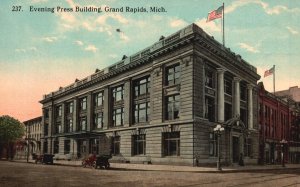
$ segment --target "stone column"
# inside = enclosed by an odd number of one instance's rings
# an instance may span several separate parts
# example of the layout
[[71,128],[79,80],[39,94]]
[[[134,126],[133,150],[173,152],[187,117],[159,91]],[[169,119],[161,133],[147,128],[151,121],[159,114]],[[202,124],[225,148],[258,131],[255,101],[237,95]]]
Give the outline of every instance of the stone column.
[[124,114],[123,112],[124,116],[123,115],[124,123],[124,127],[128,127],[130,126],[131,118],[130,113],[131,115],[131,107],[132,109],[131,104],[131,80],[129,79],[125,82],[124,87]]
[[218,96],[218,111],[217,115],[218,119],[218,122],[224,122],[224,74],[225,70],[221,68],[219,68],[217,69],[218,77],[218,88],[217,92]]
[[78,99],[76,98],[74,99],[73,110],[73,132],[76,132],[77,130],[77,123],[78,119],[77,121],[78,117],[77,119],[78,111]]
[[247,85],[248,95],[248,127],[249,129],[253,129],[253,95],[252,93],[253,89],[253,85],[249,84]]
[[65,105],[66,107],[65,103],[62,103],[62,107],[61,111],[62,109],[61,123],[62,133],[66,132],[65,131],[65,120],[66,116],[65,118],[66,111],[65,113],[66,108]]
[[93,104],[92,99],[92,92],[90,92],[87,97],[87,119],[86,123],[87,125],[86,130],[89,131],[92,129],[92,122],[93,124],[92,115],[92,111],[93,113],[92,108]]
[[110,101],[112,100],[109,94],[109,89],[111,88],[107,87],[104,90],[104,101],[103,106],[104,104],[103,113],[103,129],[108,129],[109,127],[110,118],[109,111],[109,107],[110,109],[109,105],[112,103]]
[[241,79],[237,77],[234,77],[233,82],[234,80],[234,114],[233,112],[234,116],[234,117],[238,115],[240,115],[240,83]]

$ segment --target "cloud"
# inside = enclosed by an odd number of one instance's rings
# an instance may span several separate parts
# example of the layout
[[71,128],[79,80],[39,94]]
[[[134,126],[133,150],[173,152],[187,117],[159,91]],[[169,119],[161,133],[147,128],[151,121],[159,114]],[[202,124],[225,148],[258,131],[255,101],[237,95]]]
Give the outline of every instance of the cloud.
[[169,22],[171,23],[169,23],[172,28],[183,27],[187,25],[188,23],[181,19],[174,19]]
[[252,4],[260,5],[264,10],[267,14],[272,15],[277,15],[282,13],[283,12],[288,12],[293,13],[300,12],[300,9],[298,8],[289,9],[288,7],[281,5],[277,5],[273,7],[270,7],[268,3],[266,3],[261,0],[237,0],[239,1],[234,1],[233,3],[226,7],[225,8],[225,13],[230,13],[236,10],[237,8],[242,7],[247,5]]
[[78,40],[74,42],[76,43],[76,44],[80,46],[84,45],[83,44],[83,42]]
[[52,43],[58,40],[58,37],[46,37],[42,38],[42,40],[48,42],[48,43]]
[[210,33],[208,34],[212,34],[214,32],[221,32],[221,25],[220,23],[216,24],[217,23],[213,21],[207,22],[206,23],[206,18],[202,18],[201,20],[198,20],[194,23],[201,27],[204,31]]
[[245,43],[239,43],[240,48],[244,49],[252,53],[259,53],[260,51],[254,47],[249,45]]
[[97,47],[91,44],[87,46],[84,50],[93,52],[93,53],[97,52],[98,48],[95,48]]
[[296,35],[300,33],[296,30],[295,30],[292,28],[288,26],[286,28],[288,29],[291,34]]
[[26,48],[19,48],[15,49],[15,51],[20,53],[23,52],[21,53],[32,52],[36,52],[37,50],[37,48],[33,46],[32,47]]

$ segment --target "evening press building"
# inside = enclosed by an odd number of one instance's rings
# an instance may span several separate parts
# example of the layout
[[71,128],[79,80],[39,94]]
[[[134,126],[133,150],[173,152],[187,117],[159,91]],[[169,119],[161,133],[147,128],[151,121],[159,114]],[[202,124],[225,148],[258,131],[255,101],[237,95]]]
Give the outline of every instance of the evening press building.
[[74,158],[83,157],[91,153],[112,155],[112,161],[139,163],[181,164],[188,165],[215,164],[217,157],[217,137],[212,129],[218,124],[222,124],[225,128],[220,140],[222,162],[231,163],[238,162],[240,153],[243,153],[245,163],[257,163],[258,155],[257,95],[256,83],[259,78],[256,68],[246,62],[238,55],[224,47],[196,25],[193,24],[167,37],[162,37],[151,46],[129,57],[123,56],[122,60],[81,80],[77,80],[72,84],[44,96],[43,100],[39,101],[43,104],[43,131],[44,135],[42,147],[45,153],[57,154],[58,157],[65,158],[69,157]]

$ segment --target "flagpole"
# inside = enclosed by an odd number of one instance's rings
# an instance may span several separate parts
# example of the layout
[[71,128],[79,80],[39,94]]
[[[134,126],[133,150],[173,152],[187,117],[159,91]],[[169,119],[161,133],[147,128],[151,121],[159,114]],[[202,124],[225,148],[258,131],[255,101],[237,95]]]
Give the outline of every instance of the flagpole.
[[273,65],[273,71],[274,69],[273,76],[273,86],[274,96],[275,94],[275,65]]
[[223,21],[223,25],[222,23],[223,30],[222,28],[223,32],[223,45],[225,48],[225,44],[224,31],[224,19],[225,15],[224,10],[225,10],[224,3],[223,1],[223,12],[222,10],[223,14],[223,17],[222,15]]

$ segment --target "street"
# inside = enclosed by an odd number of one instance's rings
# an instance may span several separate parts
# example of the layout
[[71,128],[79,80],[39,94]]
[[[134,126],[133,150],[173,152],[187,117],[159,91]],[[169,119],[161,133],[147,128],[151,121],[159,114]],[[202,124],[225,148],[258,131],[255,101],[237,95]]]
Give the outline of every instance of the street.
[[3,187],[26,186],[45,186],[49,187],[56,186],[120,186],[125,187],[140,186],[180,186],[187,187],[206,186],[211,187],[220,186],[237,187],[241,186],[282,187],[300,187],[300,169],[273,170],[257,172],[239,172],[211,173],[189,172],[159,171],[138,171],[114,168],[108,170],[76,167],[70,166],[48,165],[14,162],[0,161],[0,186]]

